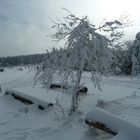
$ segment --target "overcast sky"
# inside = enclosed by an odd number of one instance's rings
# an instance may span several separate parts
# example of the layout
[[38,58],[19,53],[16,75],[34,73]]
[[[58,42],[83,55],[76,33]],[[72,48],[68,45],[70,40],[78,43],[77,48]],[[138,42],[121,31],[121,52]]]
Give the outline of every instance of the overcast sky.
[[118,18],[124,13],[129,14],[133,22],[133,26],[126,32],[128,39],[133,39],[136,33],[140,31],[140,7],[139,9],[140,4],[139,0],[0,0],[0,56],[9,56],[25,54],[44,53],[46,49],[50,49],[54,44],[46,35],[51,34],[51,29],[52,23],[49,18],[55,19],[60,16],[61,17],[65,15],[65,13],[62,9],[63,7],[69,9],[73,13],[78,16],[82,16],[87,15],[91,21],[93,23],[97,24],[101,23],[104,18],[109,20],[113,19]]

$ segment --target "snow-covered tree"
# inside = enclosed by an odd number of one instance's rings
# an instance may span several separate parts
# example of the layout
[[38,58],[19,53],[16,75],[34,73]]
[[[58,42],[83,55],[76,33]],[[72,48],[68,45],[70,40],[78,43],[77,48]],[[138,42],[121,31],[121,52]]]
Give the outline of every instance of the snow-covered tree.
[[124,62],[122,67],[124,74],[131,75],[132,67],[131,54],[132,53],[133,41],[131,40],[127,41],[126,40],[125,44],[127,48],[124,53],[122,51],[124,58]]
[[[68,16],[64,17],[64,21],[54,22],[56,24],[52,27],[56,29],[56,31],[51,37],[54,39],[58,41],[63,40],[65,40],[65,46],[59,50],[57,49],[53,49],[52,53],[48,53],[46,61],[42,64],[43,69],[38,70],[36,76],[36,81],[39,80],[44,83],[45,83],[47,87],[49,87],[53,80],[54,76],[58,74],[61,75],[62,83],[66,85],[68,83],[72,85],[73,85],[73,87],[71,91],[72,92],[72,96],[70,114],[74,111],[74,112],[77,110],[78,106],[78,91],[80,87],[80,83],[82,76],[82,74],[86,63],[86,69],[90,70],[91,72],[91,79],[95,85],[96,87],[96,84],[100,90],[100,73],[107,71],[110,66],[112,59],[112,54],[108,46],[110,42],[106,37],[98,33],[97,30],[100,28],[97,28],[92,24],[89,21],[87,17],[79,18],[78,18],[74,15],[70,13]],[[104,25],[102,28],[105,27]]]
[[131,73],[132,75],[136,75],[140,73],[140,32],[138,32],[134,41],[132,47],[131,46],[129,50],[130,54],[130,60],[132,63],[132,68]]
[[132,26],[131,22],[128,17],[127,15],[123,15],[117,20],[112,21],[114,22],[107,22],[103,25],[106,27],[102,28],[103,31],[106,31],[107,35],[107,37],[110,39],[111,45],[110,49],[111,47],[113,54],[113,59],[110,70],[112,72],[115,74],[118,74],[123,73],[124,69],[125,68],[123,68],[126,55],[127,46],[126,45],[124,40],[123,39],[123,38],[125,34],[124,29],[129,27]]

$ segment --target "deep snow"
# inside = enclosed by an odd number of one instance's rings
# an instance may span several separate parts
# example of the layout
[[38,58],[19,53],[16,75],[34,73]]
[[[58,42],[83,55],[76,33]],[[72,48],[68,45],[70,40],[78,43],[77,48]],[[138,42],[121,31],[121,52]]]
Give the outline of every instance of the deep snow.
[[33,86],[33,78],[34,72],[29,72],[28,68],[23,68],[23,71],[19,71],[16,67],[11,69],[7,68],[5,72],[0,72],[0,82],[2,86],[3,91],[8,88],[33,96],[42,100],[44,100],[56,102],[56,97],[58,97],[60,104],[64,110],[65,116],[61,110],[58,106],[48,108],[44,111],[38,110],[35,105],[25,105],[20,102],[15,100],[9,96],[2,96],[0,99],[0,140],[33,140],[56,140],[54,139],[63,140],[72,140],[106,140],[112,137],[112,136],[101,131],[93,129],[89,129],[89,127],[85,124],[84,120],[87,113],[95,108],[98,100],[103,101],[98,105],[109,112],[134,124],[140,126],[140,112],[140,93],[139,88],[140,78],[135,78],[123,76],[115,77],[117,76],[103,77],[102,84],[102,92],[94,88],[94,87],[90,80],[90,74],[84,72],[82,83],[85,83],[89,90],[87,95],[81,101],[79,111],[72,116],[67,116],[70,103],[70,96],[59,90],[58,92],[57,90],[51,91],[52,90],[47,91],[43,89],[41,85],[37,85],[34,89]]

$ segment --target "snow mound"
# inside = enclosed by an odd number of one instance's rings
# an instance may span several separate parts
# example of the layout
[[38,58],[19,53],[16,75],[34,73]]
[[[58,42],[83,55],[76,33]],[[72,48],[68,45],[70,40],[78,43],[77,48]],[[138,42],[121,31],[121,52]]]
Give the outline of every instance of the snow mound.
[[92,111],[87,114],[85,119],[89,121],[90,122],[99,122],[103,124],[112,130],[115,130],[113,131],[118,132],[118,134],[110,140],[139,140],[140,136],[140,127],[139,127],[124,120],[111,114],[110,113],[103,110],[104,109],[97,108],[93,111]]

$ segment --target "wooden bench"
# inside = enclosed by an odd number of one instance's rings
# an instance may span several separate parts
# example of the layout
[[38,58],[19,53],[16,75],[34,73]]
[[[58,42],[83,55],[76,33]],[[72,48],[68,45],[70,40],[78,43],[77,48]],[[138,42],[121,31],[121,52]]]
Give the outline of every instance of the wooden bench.
[[140,138],[140,127],[119,117],[108,112],[100,108],[96,107],[96,109],[87,113],[86,117],[85,118],[85,123],[91,127],[92,128],[96,128],[104,131],[113,135],[114,137],[113,136],[112,140],[121,140],[119,139],[128,140],[139,140]]
[[104,124],[100,122],[96,121],[91,121],[85,120],[85,123],[91,127],[99,129],[111,134],[114,136],[118,134],[119,133],[115,131],[110,129],[111,128],[109,128]]
[[[68,86],[57,84],[52,83],[50,86],[51,89],[55,89],[59,88],[66,89],[71,88],[71,86]],[[83,87],[79,88],[78,92],[77,90],[78,94],[86,94],[88,90],[88,88],[86,87]]]
[[47,107],[54,106],[53,103],[49,103],[41,100],[37,98],[27,95],[26,95],[22,93],[17,92],[13,90],[6,90],[4,95],[9,95],[15,99],[23,103],[24,104],[29,105],[36,104],[38,108],[38,109],[43,110],[45,110]]

